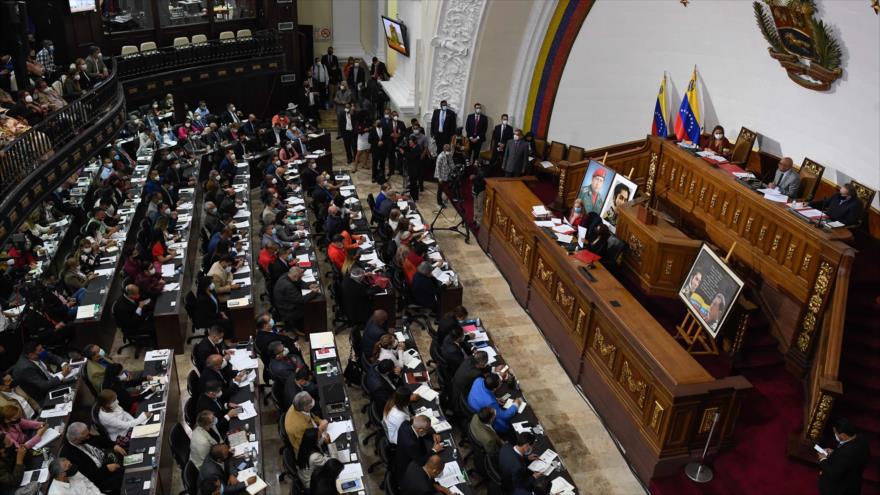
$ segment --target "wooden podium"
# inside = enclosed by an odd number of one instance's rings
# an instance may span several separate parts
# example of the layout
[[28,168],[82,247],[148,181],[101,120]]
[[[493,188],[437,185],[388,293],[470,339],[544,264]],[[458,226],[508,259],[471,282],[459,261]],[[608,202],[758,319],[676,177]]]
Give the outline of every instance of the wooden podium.
[[668,222],[661,218],[651,225],[647,224],[638,218],[638,205],[627,205],[619,210],[616,235],[630,247],[624,252],[623,263],[625,275],[637,283],[647,294],[666,297],[676,297],[681,285],[701,246],[701,241],[690,238]]

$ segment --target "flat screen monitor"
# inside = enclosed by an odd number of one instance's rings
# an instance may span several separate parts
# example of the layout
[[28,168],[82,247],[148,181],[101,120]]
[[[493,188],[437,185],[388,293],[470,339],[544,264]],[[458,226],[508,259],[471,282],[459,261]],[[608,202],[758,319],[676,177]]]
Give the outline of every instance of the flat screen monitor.
[[685,279],[679,295],[688,308],[702,326],[715,338],[722,327],[744,285],[743,281],[704,243],[691,269]]
[[96,11],[96,0],[68,0],[71,13],[92,11]]
[[406,29],[405,25],[398,21],[382,16],[381,18],[388,47],[407,57],[409,56],[409,48]]

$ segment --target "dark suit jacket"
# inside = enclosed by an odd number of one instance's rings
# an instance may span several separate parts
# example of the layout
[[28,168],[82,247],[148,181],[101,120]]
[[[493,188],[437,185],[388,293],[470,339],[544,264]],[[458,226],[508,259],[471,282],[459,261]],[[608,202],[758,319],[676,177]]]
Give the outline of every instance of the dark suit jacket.
[[[196,299],[194,307],[194,313],[192,317],[193,322],[201,328],[209,328],[217,321],[221,319],[220,312],[219,300],[215,301],[208,295],[203,292]],[[198,367],[201,368],[204,364],[199,362]],[[203,342],[208,340],[203,338]]]
[[857,495],[861,494],[862,474],[868,462],[870,455],[868,440],[862,435],[857,435],[856,437],[833,451],[829,457],[819,463],[821,471],[818,481],[819,495]]
[[196,414],[208,410],[212,412],[217,419],[217,428],[221,435],[225,438],[227,432],[229,427],[229,423],[225,416],[228,411],[227,403],[224,396],[217,400],[211,398],[203,393],[198,397],[196,407]]
[[[48,392],[60,386],[62,381],[54,377],[48,378],[38,365],[30,361],[22,354],[11,370],[14,379],[29,396],[39,403],[42,403]],[[52,365],[58,367],[64,362],[59,356],[49,353],[49,356],[43,361],[47,366]]]
[[448,335],[451,330],[456,327],[460,327],[457,318],[453,315],[446,315],[441,317],[438,323],[437,328],[436,339],[442,343],[444,338]]
[[298,353],[294,340],[283,334],[266,331],[257,331],[255,338],[255,345],[260,355],[270,359],[268,345],[275,341],[280,341],[284,346],[290,350],[291,354]]
[[137,314],[138,303],[130,300],[123,296],[115,304],[113,308],[113,313],[117,326],[125,333],[137,333],[143,331],[145,327],[148,313],[146,310],[142,310],[141,315]]
[[372,310],[372,303],[371,296],[376,293],[378,289],[356,281],[347,275],[342,282],[342,307],[348,319],[352,322],[362,326],[370,317]]
[[485,115],[480,114],[479,124],[476,123],[476,114],[472,113],[467,116],[465,127],[465,131],[468,138],[476,137],[481,144],[484,141],[488,127],[488,120]]
[[501,477],[503,491],[510,493],[516,489],[521,490],[530,490],[534,479],[528,469],[529,462],[528,459],[520,455],[515,451],[512,443],[507,443],[501,446],[499,453],[499,473]]
[[223,388],[223,393],[227,398],[237,385],[234,384],[232,380],[236,374],[230,364],[219,371],[206,367],[202,368],[200,376],[200,389],[205,390],[208,383],[212,381],[220,382]]
[[[122,478],[123,469],[120,469],[112,473],[106,467],[108,463],[106,457],[103,461],[101,467],[97,467],[91,457],[77,447],[64,440],[59,456],[64,457],[77,466],[80,473],[81,473],[98,486],[102,491],[109,490],[118,492]],[[114,445],[110,440],[100,436],[92,435],[87,442],[89,444],[99,449],[104,452],[112,449]],[[121,459],[117,462],[121,467],[122,462]]]
[[480,369],[475,366],[473,358],[468,358],[461,363],[455,372],[453,379],[453,392],[456,396],[454,400],[458,400],[458,395],[464,395],[466,399],[473,383],[477,378],[488,374],[490,368]]
[[[222,124],[229,124],[235,122],[235,117],[232,112],[231,112],[227,110],[221,114],[221,118],[220,119]],[[242,121],[241,117],[238,117],[240,123]]]
[[367,68],[361,67],[356,68],[352,66],[349,71],[347,78],[348,85],[353,92],[359,93],[360,91],[357,84],[365,84],[367,75]]
[[[375,154],[384,152],[387,150],[390,139],[390,133],[385,129],[382,130],[382,137],[379,136],[375,126],[372,126],[369,131],[368,140],[371,146],[371,152]],[[382,143],[381,147],[379,144],[380,140]]]
[[405,493],[408,495],[433,495],[437,493],[435,489],[433,480],[429,478],[423,467],[415,462],[411,461],[403,475],[400,485],[401,493]]
[[456,113],[452,110],[447,108],[446,113],[446,117],[444,121],[444,125],[442,129],[440,127],[440,109],[434,109],[431,120],[431,136],[435,138],[439,135],[450,137],[455,133],[456,125]]
[[[406,126],[400,121],[396,121],[391,120],[388,124],[383,126],[383,136],[387,138],[384,141],[389,152],[404,143],[406,138]],[[396,132],[398,135],[396,142],[392,135]]]
[[823,210],[831,220],[838,221],[846,225],[855,225],[862,217],[862,203],[854,197],[851,197],[845,201],[838,192],[823,200],[812,201],[811,206]]
[[381,404],[387,403],[394,393],[395,389],[399,385],[398,380],[384,376],[378,371],[377,364],[373,364],[368,368],[365,383],[366,388],[372,400]]
[[360,353],[368,357],[370,356],[375,345],[384,334],[389,330],[377,324],[371,317],[365,327],[361,341]]
[[407,420],[402,423],[398,431],[397,446],[395,457],[396,472],[400,483],[405,479],[405,475],[410,462],[423,466],[431,454],[432,456],[433,439],[429,434],[421,438],[417,437],[412,427],[411,421]]
[[513,138],[506,142],[502,163],[502,167],[505,172],[513,172],[519,174],[523,173],[527,168],[529,161],[529,145],[523,140],[517,143]]
[[452,373],[456,372],[463,362],[465,361],[466,355],[462,347],[455,342],[450,335],[447,335],[441,343],[440,352],[441,356],[447,361],[449,372]]
[[217,354],[223,354],[225,350],[225,346],[222,342],[218,345],[215,346],[208,338],[203,338],[193,349],[193,356],[197,369],[201,370],[205,368],[205,362],[210,355]]
[[433,278],[420,273],[416,273],[413,278],[412,285],[412,290],[413,298],[415,303],[426,308],[434,309],[437,303],[438,291],[437,284]]
[[504,129],[502,133],[502,124],[499,124],[494,127],[491,140],[494,146],[498,143],[506,143],[513,138],[513,134],[514,128],[509,124],[504,126]]
[[302,289],[308,288],[301,281],[295,282],[286,276],[279,279],[274,288],[273,293],[275,308],[278,312],[279,316],[287,323],[295,322],[303,317],[305,304],[316,298],[318,294],[314,292],[310,292],[306,295],[302,295]]
[[233,486],[226,483],[230,474],[237,474],[237,470],[233,469],[228,460],[223,463],[219,463],[207,457],[199,470],[199,484],[205,480],[212,476],[217,476],[221,481],[224,486],[223,493],[225,494],[246,492],[246,487],[245,480],[241,480]]

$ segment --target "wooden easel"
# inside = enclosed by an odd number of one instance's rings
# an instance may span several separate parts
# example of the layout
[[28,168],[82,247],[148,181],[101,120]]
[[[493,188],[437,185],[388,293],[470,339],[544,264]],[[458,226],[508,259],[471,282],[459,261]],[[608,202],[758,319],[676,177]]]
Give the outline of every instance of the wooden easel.
[[[692,355],[719,355],[718,348],[714,338],[707,332],[690,310],[686,310],[686,313],[681,323],[676,327],[678,334],[675,338],[683,340],[687,345],[686,350]],[[734,242],[724,259],[724,263],[728,263],[737,243]]]

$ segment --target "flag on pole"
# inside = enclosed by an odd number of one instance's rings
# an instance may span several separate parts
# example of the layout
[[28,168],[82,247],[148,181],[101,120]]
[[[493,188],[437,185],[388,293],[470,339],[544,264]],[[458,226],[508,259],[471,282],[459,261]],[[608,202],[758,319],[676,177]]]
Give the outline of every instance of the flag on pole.
[[695,66],[687,91],[684,96],[675,123],[675,133],[678,139],[682,140],[686,139],[695,143],[699,143],[701,130],[700,123],[701,119],[697,91],[696,67]]
[[664,74],[655,104],[654,113],[652,124],[652,135],[654,135],[666,138],[668,133],[666,118],[667,114],[666,99],[666,75]]

